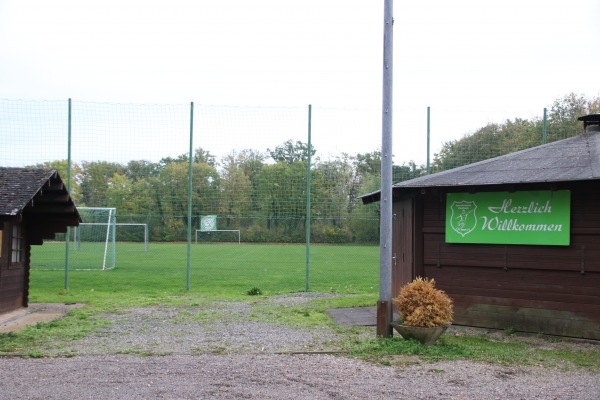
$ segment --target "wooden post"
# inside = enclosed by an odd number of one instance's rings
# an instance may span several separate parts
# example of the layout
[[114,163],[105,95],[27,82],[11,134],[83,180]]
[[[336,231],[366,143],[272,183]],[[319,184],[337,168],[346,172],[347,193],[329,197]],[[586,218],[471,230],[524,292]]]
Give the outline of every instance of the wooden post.
[[393,336],[390,315],[392,315],[391,309],[391,305],[389,301],[377,301],[377,318],[376,333],[378,337],[388,338]]

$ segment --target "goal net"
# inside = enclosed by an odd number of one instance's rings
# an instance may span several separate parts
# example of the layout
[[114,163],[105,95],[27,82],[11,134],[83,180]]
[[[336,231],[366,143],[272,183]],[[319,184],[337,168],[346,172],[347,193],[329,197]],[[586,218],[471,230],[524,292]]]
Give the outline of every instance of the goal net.
[[86,207],[78,207],[77,209],[82,220],[78,227],[75,227],[73,231],[74,251],[69,257],[70,269],[87,270],[100,270],[112,269],[116,268],[116,208]]
[[195,235],[195,244],[202,243],[236,243],[241,244],[241,239],[240,230],[216,230],[210,231],[196,230]]
[[148,251],[148,224],[142,223],[116,223],[116,238],[120,251]]

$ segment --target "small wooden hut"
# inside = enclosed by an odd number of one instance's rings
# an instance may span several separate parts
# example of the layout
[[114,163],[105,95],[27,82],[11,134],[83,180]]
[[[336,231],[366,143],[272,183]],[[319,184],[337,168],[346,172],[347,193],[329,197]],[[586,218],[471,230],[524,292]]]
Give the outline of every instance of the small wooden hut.
[[[453,298],[455,305],[454,324],[584,338],[600,340],[600,126],[600,114],[580,118],[588,130],[581,135],[438,173],[395,184],[393,188],[393,231],[392,294],[396,296],[400,287],[417,276],[434,278],[438,286]],[[364,204],[379,201],[381,193],[375,192],[362,197]]]
[[68,226],[77,226],[80,221],[79,215],[71,198],[57,171],[45,169],[11,168],[0,167],[0,313],[8,312],[28,305],[29,285],[30,253],[31,245],[42,245],[44,239],[52,239],[58,232],[66,232]]

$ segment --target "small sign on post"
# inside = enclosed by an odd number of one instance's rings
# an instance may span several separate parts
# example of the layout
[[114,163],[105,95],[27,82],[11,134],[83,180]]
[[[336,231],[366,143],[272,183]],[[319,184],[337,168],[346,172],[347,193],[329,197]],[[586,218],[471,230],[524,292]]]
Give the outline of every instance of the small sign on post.
[[201,216],[200,226],[200,230],[203,232],[208,232],[217,230],[217,215],[204,215],[206,216]]

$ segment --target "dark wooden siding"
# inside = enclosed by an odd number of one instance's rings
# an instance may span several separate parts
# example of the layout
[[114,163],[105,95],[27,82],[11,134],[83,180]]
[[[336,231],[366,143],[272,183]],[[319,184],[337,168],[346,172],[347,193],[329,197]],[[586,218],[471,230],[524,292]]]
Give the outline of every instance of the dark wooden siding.
[[25,239],[23,243],[23,256],[22,261],[19,266],[11,265],[10,260],[10,228],[10,224],[6,224],[3,233],[3,246],[2,257],[0,261],[0,313],[12,311],[27,305],[28,301],[29,262],[30,258],[30,247]]
[[23,268],[9,269],[5,268],[0,270],[0,313],[14,310],[24,306],[24,283],[25,277]]
[[[445,192],[421,196],[423,211],[422,231],[418,238],[423,244],[423,275],[437,279],[438,286],[449,294],[455,301],[455,324],[505,329],[510,328],[522,331],[567,336],[600,339],[600,189],[598,183],[575,183],[561,188],[571,190],[571,246],[530,246],[447,244],[444,237],[445,217]],[[544,188],[520,188],[517,190],[539,190]],[[493,191],[503,191],[507,188],[497,188]]]

